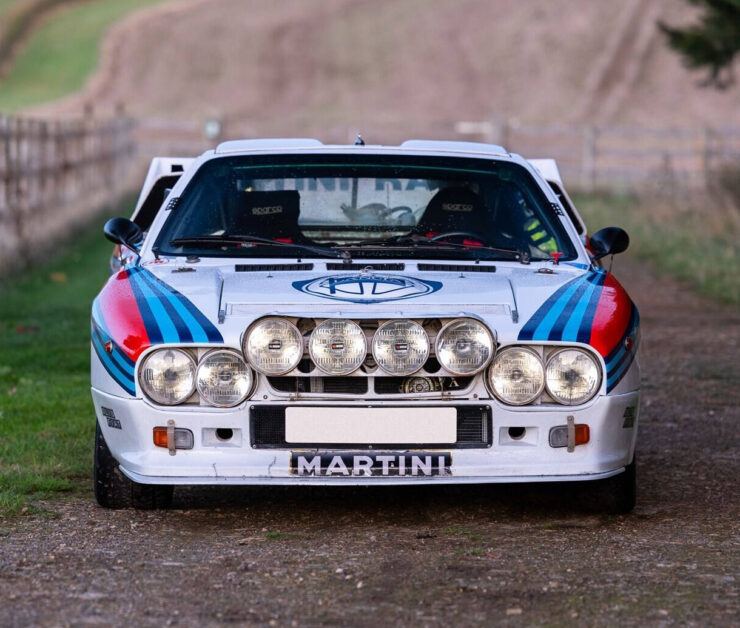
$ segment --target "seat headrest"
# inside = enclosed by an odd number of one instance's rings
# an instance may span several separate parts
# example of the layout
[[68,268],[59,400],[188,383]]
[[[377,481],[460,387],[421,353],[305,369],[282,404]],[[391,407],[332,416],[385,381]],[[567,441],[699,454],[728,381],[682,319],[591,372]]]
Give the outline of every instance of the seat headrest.
[[457,230],[464,231],[479,231],[485,225],[485,207],[480,196],[476,192],[464,187],[447,187],[436,193],[429,202],[418,226],[423,230],[436,231],[440,232]]
[[233,228],[234,232],[240,235],[252,235],[267,238],[296,238],[301,234],[298,225],[300,198],[298,191],[292,190],[283,191],[249,191],[244,193],[240,205]]

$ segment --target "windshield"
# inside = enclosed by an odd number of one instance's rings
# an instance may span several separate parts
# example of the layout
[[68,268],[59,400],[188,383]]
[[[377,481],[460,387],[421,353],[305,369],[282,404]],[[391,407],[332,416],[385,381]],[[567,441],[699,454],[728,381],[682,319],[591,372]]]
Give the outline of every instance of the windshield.
[[577,255],[552,206],[530,174],[519,165],[488,160],[434,157],[336,154],[225,157],[208,161],[199,169],[171,211],[154,245],[159,254],[235,257],[323,257],[350,253],[352,258],[511,259],[511,252],[522,252],[534,259],[549,259],[552,252],[561,252],[564,259],[573,259]]

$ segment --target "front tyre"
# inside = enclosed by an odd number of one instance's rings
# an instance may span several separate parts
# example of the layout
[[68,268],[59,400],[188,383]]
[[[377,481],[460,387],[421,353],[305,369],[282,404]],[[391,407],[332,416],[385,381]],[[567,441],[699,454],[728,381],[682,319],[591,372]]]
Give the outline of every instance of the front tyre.
[[625,467],[624,472],[599,482],[597,486],[593,487],[600,511],[612,514],[626,514],[632,511],[636,504],[636,495],[637,491],[636,480],[636,456],[631,463]]
[[149,485],[135,483],[121,473],[118,463],[112,455],[105,441],[98,423],[96,422],[94,462],[94,495],[99,505],[106,508],[119,509],[132,507],[147,510],[170,507],[172,501],[173,493],[173,486]]

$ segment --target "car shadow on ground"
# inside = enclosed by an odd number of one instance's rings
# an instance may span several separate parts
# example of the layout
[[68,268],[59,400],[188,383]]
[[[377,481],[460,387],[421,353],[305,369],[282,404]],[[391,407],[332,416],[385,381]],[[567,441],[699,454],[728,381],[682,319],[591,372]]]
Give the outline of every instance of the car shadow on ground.
[[264,520],[284,520],[298,513],[322,513],[322,521],[349,522],[371,519],[413,525],[423,525],[428,522],[469,516],[475,518],[519,521],[525,518],[534,521],[602,514],[593,498],[595,483],[565,483],[466,485],[448,486],[322,487],[184,487],[176,489],[172,508],[192,511],[229,513],[233,515],[246,514]]

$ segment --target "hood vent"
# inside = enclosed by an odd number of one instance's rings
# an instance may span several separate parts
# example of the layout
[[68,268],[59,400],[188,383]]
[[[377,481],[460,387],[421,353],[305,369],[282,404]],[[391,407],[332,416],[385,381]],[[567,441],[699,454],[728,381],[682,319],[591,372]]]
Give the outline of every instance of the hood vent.
[[313,264],[309,263],[297,263],[293,264],[238,264],[234,267],[236,272],[257,272],[280,271],[309,271],[313,270]]
[[403,271],[405,268],[405,264],[401,263],[371,263],[367,264],[359,263],[352,263],[348,264],[340,263],[326,263],[327,270],[335,270],[358,271],[369,269],[376,271]]
[[418,271],[450,272],[488,273],[496,273],[496,266],[466,265],[436,264],[422,263],[418,263]]

